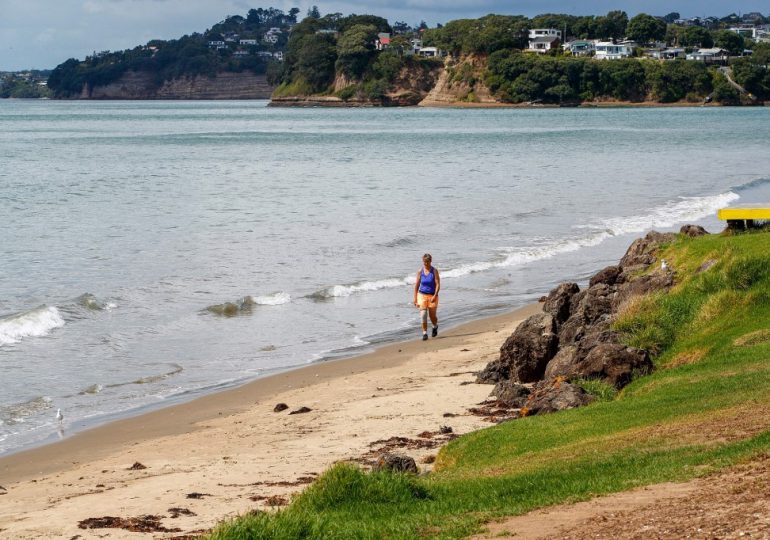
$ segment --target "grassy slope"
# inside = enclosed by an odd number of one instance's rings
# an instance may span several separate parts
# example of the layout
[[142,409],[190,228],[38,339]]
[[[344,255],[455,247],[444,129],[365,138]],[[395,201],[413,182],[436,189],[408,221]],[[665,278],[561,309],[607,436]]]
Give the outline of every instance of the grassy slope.
[[[466,435],[444,448],[438,457],[435,473],[424,477],[364,473],[352,466],[337,465],[297,497],[287,509],[274,514],[254,514],[220,526],[212,535],[213,539],[260,538],[457,538],[476,532],[482,523],[499,516],[523,513],[535,508],[664,481],[689,479],[770,451],[770,281],[770,233],[759,233],[725,237],[681,238],[663,252],[676,272],[678,285],[669,295],[654,295],[629,305],[615,324],[624,334],[627,342],[657,351],[655,374],[637,380],[611,400],[548,416],[525,418]],[[696,272],[705,261],[717,261],[708,271]]]

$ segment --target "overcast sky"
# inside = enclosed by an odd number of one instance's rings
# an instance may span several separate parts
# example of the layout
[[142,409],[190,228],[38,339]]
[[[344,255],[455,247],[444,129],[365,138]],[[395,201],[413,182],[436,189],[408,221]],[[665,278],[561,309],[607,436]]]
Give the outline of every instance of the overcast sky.
[[229,15],[245,15],[250,8],[273,7],[287,11],[292,7],[300,7],[303,17],[310,5],[317,4],[322,14],[340,12],[346,15],[352,13],[370,13],[385,17],[391,22],[402,20],[413,25],[424,19],[430,26],[459,18],[475,18],[489,13],[534,15],[547,12],[579,14],[604,14],[611,9],[623,9],[631,16],[640,12],[661,16],[676,10],[684,16],[726,15],[732,12],[742,13],[758,11],[766,15],[770,12],[768,0],[739,0],[734,4],[720,0],[599,0],[590,2],[573,0],[313,0],[306,1],[274,0],[260,3],[244,0],[0,0],[0,71],[52,68],[70,57],[81,59],[94,51],[119,50],[143,44],[152,39],[173,39],[187,33],[201,32]]

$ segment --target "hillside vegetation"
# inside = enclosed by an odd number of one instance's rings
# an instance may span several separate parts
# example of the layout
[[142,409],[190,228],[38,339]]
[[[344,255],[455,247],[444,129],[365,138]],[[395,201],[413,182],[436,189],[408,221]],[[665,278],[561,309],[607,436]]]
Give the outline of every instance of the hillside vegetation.
[[439,453],[434,472],[426,476],[365,472],[353,465],[337,464],[293,500],[289,507],[275,513],[255,513],[223,524],[210,534],[209,539],[384,538],[461,538],[479,531],[487,521],[558,503],[571,502],[654,483],[685,480],[751,459],[770,450],[770,430],[767,423],[770,401],[770,233],[760,232],[730,236],[712,235],[692,239],[682,236],[659,251],[676,274],[675,288],[636,298],[623,307],[613,325],[627,344],[652,350],[656,369],[653,375],[638,378],[616,395],[609,393],[589,406],[543,416],[526,417],[463,436],[449,444]]
[[[91,55],[82,60],[71,58],[56,67],[49,78],[48,85],[55,97],[62,98],[79,96],[85,89],[108,85],[118,80],[128,71],[146,72],[152,74],[154,85],[159,88],[166,80],[203,75],[214,77],[219,72],[239,72],[248,71],[258,74],[268,74],[279,62],[258,53],[270,53],[284,50],[291,25],[295,23],[298,9],[294,8],[287,14],[278,9],[270,8],[250,9],[246,17],[237,15],[228,17],[202,33],[195,33],[170,40],[153,40],[144,45],[121,51],[105,51]],[[275,43],[265,41],[264,35],[271,28],[278,28],[282,32],[276,35]],[[219,48],[209,46],[212,41],[225,43]],[[240,44],[241,40],[249,40],[249,44]]]

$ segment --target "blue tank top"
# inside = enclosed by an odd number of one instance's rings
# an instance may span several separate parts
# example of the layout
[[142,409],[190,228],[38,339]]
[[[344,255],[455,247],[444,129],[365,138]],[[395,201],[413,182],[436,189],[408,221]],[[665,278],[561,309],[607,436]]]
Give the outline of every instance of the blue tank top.
[[433,295],[436,291],[436,283],[434,270],[431,266],[430,273],[426,275],[423,268],[420,271],[420,283],[419,292],[423,294],[429,294]]

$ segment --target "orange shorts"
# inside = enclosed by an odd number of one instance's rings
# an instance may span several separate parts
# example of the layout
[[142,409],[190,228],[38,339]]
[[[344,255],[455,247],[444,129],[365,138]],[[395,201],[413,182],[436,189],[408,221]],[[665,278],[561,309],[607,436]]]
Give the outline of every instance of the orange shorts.
[[417,298],[417,304],[420,310],[429,309],[433,309],[437,308],[438,304],[438,295],[432,302],[433,295],[428,294],[418,293]]

